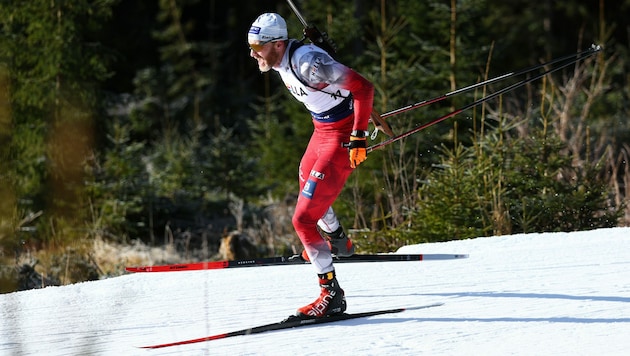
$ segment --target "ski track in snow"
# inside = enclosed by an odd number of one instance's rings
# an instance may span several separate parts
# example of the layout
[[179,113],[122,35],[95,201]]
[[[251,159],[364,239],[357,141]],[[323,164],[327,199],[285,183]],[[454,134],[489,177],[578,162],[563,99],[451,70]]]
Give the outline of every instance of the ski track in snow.
[[400,253],[435,253],[470,254],[468,259],[440,261],[337,264],[336,269],[341,286],[345,289],[349,313],[376,309],[406,307],[442,302],[444,306],[308,327],[244,336],[155,350],[145,350],[137,347],[207,336],[279,321],[316,298],[319,292],[315,273],[309,265],[278,266],[202,271],[129,274],[104,280],[0,295],[0,355],[315,355],[319,354],[364,355],[626,355],[630,346],[630,227],[567,233],[526,234],[407,246],[400,249]]

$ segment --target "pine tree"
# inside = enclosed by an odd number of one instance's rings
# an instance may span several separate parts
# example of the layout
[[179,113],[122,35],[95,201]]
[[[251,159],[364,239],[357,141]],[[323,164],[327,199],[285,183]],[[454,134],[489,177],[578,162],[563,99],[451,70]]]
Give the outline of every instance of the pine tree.
[[3,168],[3,180],[14,194],[6,199],[15,206],[7,208],[20,220],[33,214],[42,215],[36,237],[53,243],[74,237],[68,228],[84,218],[82,187],[84,177],[83,164],[93,145],[93,120],[97,105],[96,85],[109,75],[100,46],[88,42],[90,37],[110,14],[112,1],[91,2],[87,1],[64,2],[35,0],[26,2],[12,1],[0,3],[2,34],[0,41],[0,66],[3,70],[6,112],[10,119],[4,119],[4,128],[10,132],[3,149],[8,158]]

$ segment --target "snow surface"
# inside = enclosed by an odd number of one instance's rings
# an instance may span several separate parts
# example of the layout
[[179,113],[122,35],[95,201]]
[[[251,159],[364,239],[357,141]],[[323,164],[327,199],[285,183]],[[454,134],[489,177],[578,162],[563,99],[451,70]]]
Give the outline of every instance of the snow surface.
[[0,355],[307,355],[311,354],[378,355],[628,355],[630,347],[630,227],[568,233],[526,234],[407,246],[398,251],[406,253],[437,253],[470,254],[468,259],[437,261],[340,264],[336,266],[339,282],[346,292],[349,313],[443,302],[444,306],[309,327],[244,336],[155,350],[145,350],[137,347],[212,335],[282,320],[300,306],[311,302],[319,293],[315,274],[310,265],[263,267],[202,271],[130,274],[104,280],[0,295]]

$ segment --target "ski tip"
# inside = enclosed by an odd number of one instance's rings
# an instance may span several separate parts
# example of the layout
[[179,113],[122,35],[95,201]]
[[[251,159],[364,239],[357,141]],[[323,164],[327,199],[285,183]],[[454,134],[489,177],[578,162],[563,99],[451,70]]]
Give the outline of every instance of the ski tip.
[[424,305],[409,307],[405,308],[405,310],[413,310],[430,308],[443,306],[445,304],[442,302],[438,302],[436,303],[428,304]]
[[403,309],[407,311],[412,310],[417,310],[430,308],[435,307],[442,306],[446,303],[441,302],[437,302],[435,303],[424,305],[418,306],[414,306],[402,308]]

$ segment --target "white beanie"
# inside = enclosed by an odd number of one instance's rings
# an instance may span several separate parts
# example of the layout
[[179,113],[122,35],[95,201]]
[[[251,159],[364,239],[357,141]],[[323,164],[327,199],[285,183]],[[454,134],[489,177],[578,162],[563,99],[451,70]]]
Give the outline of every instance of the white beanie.
[[257,18],[252,24],[248,33],[248,41],[255,41],[264,42],[272,40],[284,40],[288,39],[287,25],[284,19],[279,15],[275,13],[264,13]]

